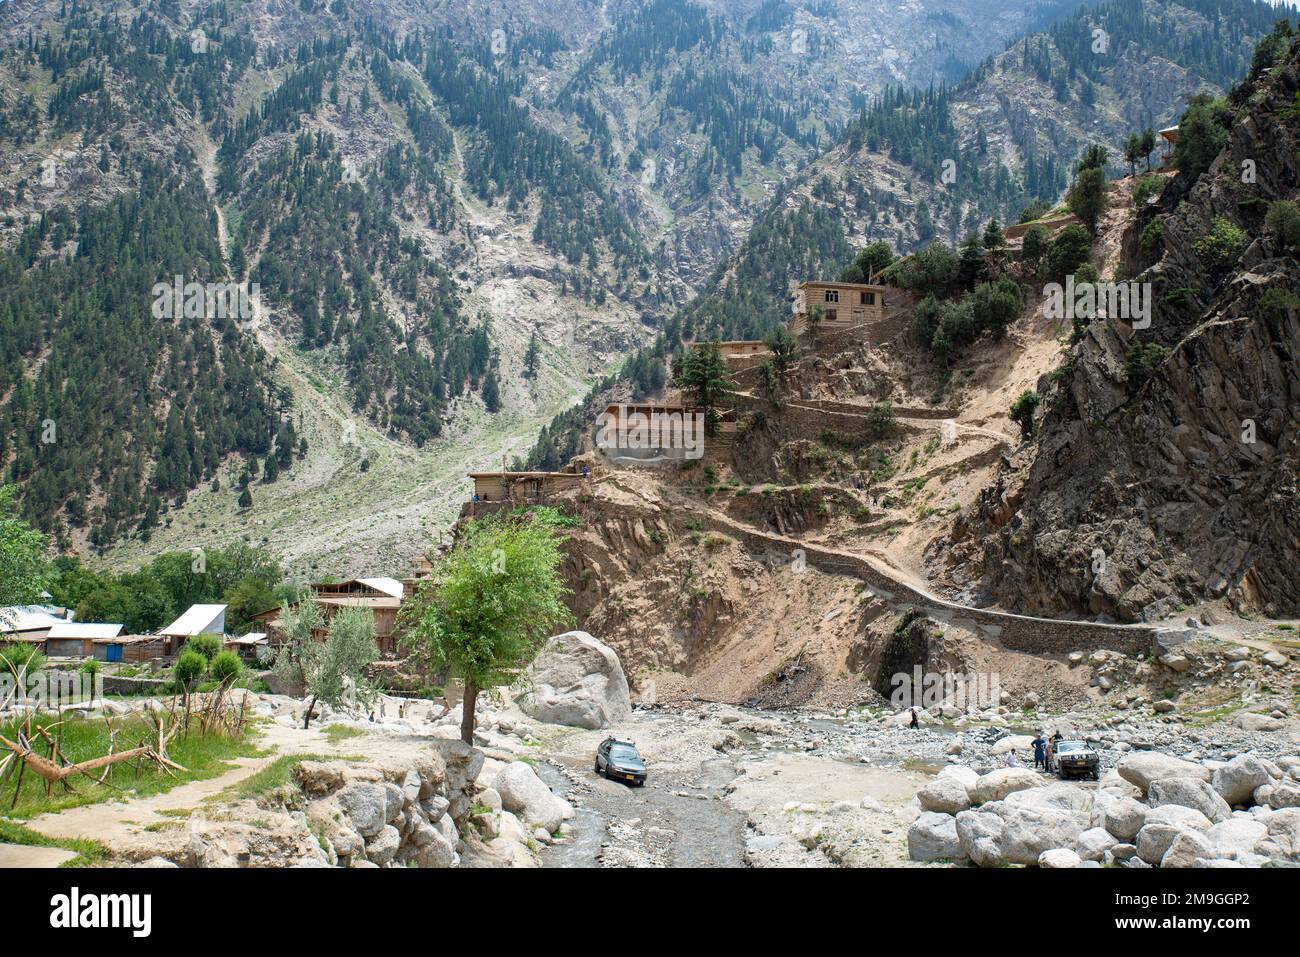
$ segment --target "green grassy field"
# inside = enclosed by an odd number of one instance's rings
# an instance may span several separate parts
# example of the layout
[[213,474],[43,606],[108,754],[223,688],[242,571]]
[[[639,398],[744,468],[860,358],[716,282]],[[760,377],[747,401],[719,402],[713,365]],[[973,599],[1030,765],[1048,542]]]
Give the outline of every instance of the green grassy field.
[[[46,797],[46,782],[29,770],[24,775],[16,803],[17,773],[11,774],[0,789],[0,814],[13,818],[27,818],[42,813],[95,803],[115,797],[140,797],[164,792],[179,784],[213,777],[228,769],[232,758],[256,756],[260,752],[247,736],[239,739],[213,734],[202,736],[193,730],[189,736],[178,735],[169,745],[167,757],[187,770],[167,772],[152,762],[142,762],[138,772],[134,762],[124,762],[115,766],[109,783],[97,784],[98,777],[77,776],[68,780],[71,791],[56,783],[50,798]],[[107,754],[109,750],[109,730],[104,722],[77,719],[65,722],[54,734],[61,732],[61,750],[69,762],[80,762]],[[151,725],[140,717],[115,722],[117,737],[116,752],[137,746],[142,739],[157,740]],[[12,741],[16,739],[17,729],[12,722],[0,726],[0,734]],[[37,752],[46,756],[43,746],[37,746]]]

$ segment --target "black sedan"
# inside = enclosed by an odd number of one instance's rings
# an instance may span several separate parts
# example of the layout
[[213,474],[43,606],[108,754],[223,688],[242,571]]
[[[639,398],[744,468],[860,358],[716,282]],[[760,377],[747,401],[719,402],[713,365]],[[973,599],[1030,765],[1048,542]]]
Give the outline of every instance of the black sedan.
[[610,737],[604,740],[597,749],[594,770],[598,775],[603,773],[607,778],[630,782],[635,785],[645,785],[647,773],[644,761],[633,742]]

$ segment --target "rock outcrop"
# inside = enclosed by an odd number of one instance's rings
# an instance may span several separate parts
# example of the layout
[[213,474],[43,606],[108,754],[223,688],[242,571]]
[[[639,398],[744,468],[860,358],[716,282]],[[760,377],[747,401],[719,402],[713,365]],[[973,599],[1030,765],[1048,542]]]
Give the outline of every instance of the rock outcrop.
[[596,730],[627,719],[632,714],[629,687],[617,654],[610,648],[585,632],[574,631],[552,637],[530,667],[527,676],[530,686],[520,701],[520,708],[539,721]]

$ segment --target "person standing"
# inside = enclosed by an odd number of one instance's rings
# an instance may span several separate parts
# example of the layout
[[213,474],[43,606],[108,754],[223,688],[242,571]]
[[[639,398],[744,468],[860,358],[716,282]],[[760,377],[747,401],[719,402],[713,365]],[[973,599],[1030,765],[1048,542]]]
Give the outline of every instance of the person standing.
[[1046,748],[1046,742],[1040,731],[1039,734],[1031,741],[1034,755],[1034,769],[1045,768]]
[[919,728],[919,723],[917,710],[914,706],[910,711],[910,719],[909,728],[914,729]]

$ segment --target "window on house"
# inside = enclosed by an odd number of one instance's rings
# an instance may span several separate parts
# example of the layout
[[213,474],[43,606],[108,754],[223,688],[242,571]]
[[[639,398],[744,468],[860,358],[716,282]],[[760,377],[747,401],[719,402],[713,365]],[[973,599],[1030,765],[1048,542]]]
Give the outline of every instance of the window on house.
[[823,310],[823,320],[826,322],[833,323],[837,321],[837,310],[833,309]]
[[876,295],[874,292],[861,292],[861,305],[875,305]]
[[827,303],[839,303],[839,290],[826,290],[824,301]]

